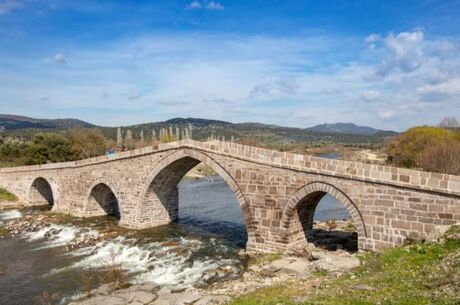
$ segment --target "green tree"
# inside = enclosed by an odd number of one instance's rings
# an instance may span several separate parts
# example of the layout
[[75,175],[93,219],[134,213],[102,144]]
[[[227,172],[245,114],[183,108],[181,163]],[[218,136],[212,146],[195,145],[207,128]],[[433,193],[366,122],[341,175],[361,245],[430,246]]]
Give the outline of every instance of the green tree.
[[31,143],[26,150],[26,164],[30,165],[35,164],[42,164],[50,162],[62,162],[74,160],[75,156],[71,143],[64,135],[53,133],[37,133],[33,138]]
[[410,167],[408,168],[420,167],[426,170],[451,174],[460,174],[460,132],[444,128],[422,126],[409,129],[409,130],[391,140],[386,146],[386,150],[389,157],[389,162],[399,166]]
[[107,140],[99,129],[76,128],[68,131],[67,135],[71,145],[74,155],[75,159],[81,159],[90,158],[98,156],[104,155],[106,151],[110,144],[109,140]]

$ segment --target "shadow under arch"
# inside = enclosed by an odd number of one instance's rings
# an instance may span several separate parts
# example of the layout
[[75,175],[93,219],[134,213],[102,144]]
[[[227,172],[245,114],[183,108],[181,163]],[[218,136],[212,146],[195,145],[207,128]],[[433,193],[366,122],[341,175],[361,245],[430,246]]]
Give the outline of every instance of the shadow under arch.
[[56,193],[53,189],[52,184],[46,178],[42,177],[36,177],[33,181],[29,189],[28,197],[28,201],[29,205],[34,206],[42,206],[46,205],[50,206],[54,208],[56,199]]
[[141,189],[137,209],[138,213],[136,222],[140,225],[140,228],[148,228],[168,224],[177,219],[178,215],[178,184],[185,174],[198,164],[202,163],[215,171],[226,183],[235,196],[241,209],[246,227],[248,237],[247,246],[255,243],[255,229],[249,207],[244,196],[237,183],[234,179],[220,164],[207,154],[193,149],[183,148],[172,153],[164,157],[148,176],[143,181],[143,185]]
[[86,198],[86,212],[91,216],[102,216],[106,215],[115,217],[117,220],[121,220],[122,215],[121,208],[120,196],[115,186],[111,182],[104,178],[97,178],[91,185],[88,189],[88,192]]
[[[313,217],[317,206],[321,199],[328,193],[344,206],[350,215],[352,220],[356,226],[358,238],[367,238],[368,236],[366,227],[362,216],[356,204],[342,191],[333,185],[323,182],[312,182],[297,190],[283,210],[280,225],[281,236],[286,244],[291,244],[304,239],[305,230],[311,230],[313,223]],[[305,213],[304,219],[296,219],[296,213],[300,207],[301,213]]]

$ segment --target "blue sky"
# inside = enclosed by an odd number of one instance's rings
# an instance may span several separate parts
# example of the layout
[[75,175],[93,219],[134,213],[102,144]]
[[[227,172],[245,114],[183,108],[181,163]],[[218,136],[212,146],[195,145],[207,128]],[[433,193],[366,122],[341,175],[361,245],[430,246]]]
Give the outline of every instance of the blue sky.
[[73,117],[99,124],[112,126],[164,120],[174,117],[199,117],[241,122],[253,121],[305,128],[320,123],[348,122],[390,129],[401,130],[417,124],[435,124],[446,116],[460,116],[460,1],[298,1],[203,0],[195,1],[92,1],[0,0],[0,112],[50,118]]

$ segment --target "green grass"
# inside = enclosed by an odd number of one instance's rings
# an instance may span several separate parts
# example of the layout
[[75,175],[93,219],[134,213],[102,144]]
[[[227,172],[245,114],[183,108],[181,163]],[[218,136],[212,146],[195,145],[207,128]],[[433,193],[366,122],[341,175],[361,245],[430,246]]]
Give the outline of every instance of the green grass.
[[9,201],[14,202],[18,200],[18,198],[17,197],[6,190],[2,188],[0,188],[0,201]]
[[262,254],[255,254],[252,256],[250,258],[248,262],[248,266],[268,264],[278,259],[282,258],[283,254],[278,252],[274,253]]
[[303,282],[291,283],[284,285],[260,290],[237,299],[229,304],[236,305],[254,305],[258,304],[269,305],[283,304],[290,305],[298,304],[307,305],[327,304],[334,305],[369,305],[374,304],[389,305],[460,304],[460,231],[460,227],[456,226],[447,233],[445,242],[438,244],[418,244],[390,249],[382,253],[366,253],[360,256],[362,263],[357,269],[338,278],[325,277],[319,286],[306,293],[305,284],[314,279],[308,279]]

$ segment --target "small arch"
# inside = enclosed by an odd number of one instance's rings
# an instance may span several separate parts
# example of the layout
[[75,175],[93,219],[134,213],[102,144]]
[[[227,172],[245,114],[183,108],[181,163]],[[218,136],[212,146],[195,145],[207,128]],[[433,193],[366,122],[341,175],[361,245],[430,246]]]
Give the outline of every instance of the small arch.
[[35,206],[48,205],[52,207],[55,203],[55,198],[51,184],[46,179],[42,177],[37,177],[32,183],[29,192],[28,200],[30,205]]
[[[248,238],[247,245],[252,244],[255,240],[255,231],[249,207],[244,196],[237,183],[230,174],[217,162],[207,154],[191,149],[185,148],[176,151],[165,157],[143,181],[138,204],[138,216],[137,221],[142,228],[163,225],[176,220],[178,216],[178,192],[177,185],[182,178],[187,172],[200,163],[202,163],[209,167],[221,177],[222,177],[235,196],[241,209],[246,227]],[[154,207],[155,212],[148,211]]]
[[[322,182],[312,182],[302,187],[293,195],[284,209],[280,223],[280,229],[283,240],[289,245],[303,239],[306,231],[311,230],[313,225],[313,219],[316,208],[321,199],[327,194],[333,197],[343,205],[350,215],[352,220],[356,226],[358,238],[367,238],[367,232],[365,224],[361,214],[355,203],[341,190],[330,184]],[[296,213],[306,215],[303,217],[295,220]]]
[[115,187],[110,183],[104,179],[98,179],[89,187],[89,192],[87,198],[87,213],[92,216],[102,216],[106,215],[115,217],[117,220],[121,220],[121,215],[119,197]]

